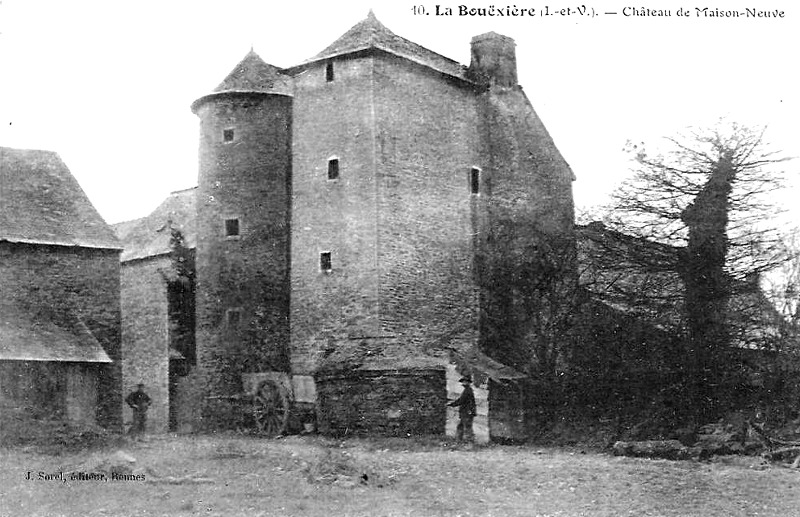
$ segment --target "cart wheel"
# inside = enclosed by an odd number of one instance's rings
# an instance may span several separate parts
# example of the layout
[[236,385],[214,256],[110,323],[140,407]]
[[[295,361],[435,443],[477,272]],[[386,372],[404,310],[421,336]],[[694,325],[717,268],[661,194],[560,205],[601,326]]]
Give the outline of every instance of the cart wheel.
[[289,410],[288,398],[281,388],[275,383],[269,380],[265,380],[257,387],[254,397],[254,405],[253,410],[254,418],[258,431],[263,434],[272,437],[280,435],[285,432],[288,420]]

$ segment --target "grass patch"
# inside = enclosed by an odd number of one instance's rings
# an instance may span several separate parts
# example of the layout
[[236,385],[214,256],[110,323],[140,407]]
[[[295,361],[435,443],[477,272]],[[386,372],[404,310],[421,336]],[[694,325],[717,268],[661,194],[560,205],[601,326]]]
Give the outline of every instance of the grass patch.
[[407,517],[500,516],[618,517],[625,514],[646,517],[704,517],[714,515],[780,517],[795,515],[800,504],[798,471],[766,465],[763,470],[754,468],[753,458],[708,462],[649,460],[528,446],[448,447],[434,448],[429,440],[351,439],[340,441],[311,436],[272,440],[230,435],[160,436],[131,442],[124,450],[137,459],[134,468],[147,473],[147,481],[124,483],[53,483],[24,480],[27,471],[51,472],[94,469],[107,456],[103,453],[75,454],[56,458],[25,450],[3,449],[0,464],[0,484],[4,490],[0,514],[12,516],[82,516],[208,515],[299,516]]
[[308,461],[303,469],[306,478],[309,483],[339,486],[345,488],[350,488],[361,485],[381,488],[389,485],[394,481],[394,477],[385,475],[376,466],[356,457],[347,451],[328,448],[323,448]]

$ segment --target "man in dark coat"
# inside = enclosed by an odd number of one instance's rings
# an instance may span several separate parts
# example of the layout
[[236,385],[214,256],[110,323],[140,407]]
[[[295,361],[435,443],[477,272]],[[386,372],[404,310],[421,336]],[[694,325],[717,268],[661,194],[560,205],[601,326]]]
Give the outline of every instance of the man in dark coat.
[[130,430],[130,434],[135,435],[140,435],[145,432],[146,420],[146,413],[151,401],[150,397],[144,392],[144,384],[140,383],[137,386],[137,390],[132,392],[126,397],[125,401],[133,409],[133,424]]
[[465,440],[471,442],[474,440],[473,426],[473,420],[476,414],[476,406],[474,394],[471,385],[471,379],[468,377],[462,377],[459,382],[463,385],[463,392],[458,399],[448,404],[450,406],[454,406],[459,407],[459,423],[457,427],[457,439],[460,441]]

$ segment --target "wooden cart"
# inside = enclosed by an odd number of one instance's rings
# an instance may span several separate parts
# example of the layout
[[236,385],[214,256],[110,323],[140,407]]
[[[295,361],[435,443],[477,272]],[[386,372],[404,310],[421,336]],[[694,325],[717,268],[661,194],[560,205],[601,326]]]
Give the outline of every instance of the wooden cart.
[[287,374],[279,372],[242,373],[243,392],[229,396],[213,396],[208,398],[231,404],[235,427],[241,430],[251,430],[268,437],[275,437],[286,434],[292,399],[291,382]]

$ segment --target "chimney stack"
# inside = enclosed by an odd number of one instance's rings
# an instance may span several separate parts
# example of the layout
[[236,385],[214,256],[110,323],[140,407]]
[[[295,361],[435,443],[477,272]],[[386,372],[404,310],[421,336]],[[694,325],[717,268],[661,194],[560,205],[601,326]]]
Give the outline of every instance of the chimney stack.
[[515,44],[514,39],[492,32],[472,37],[471,46],[471,63],[469,69],[470,76],[478,82],[505,87],[512,87],[517,85],[517,72],[515,50]]

